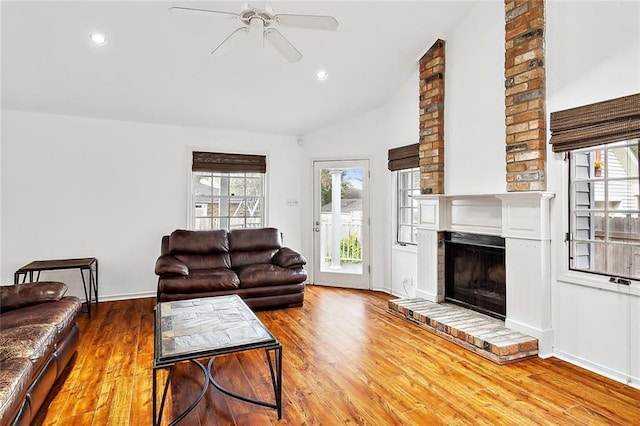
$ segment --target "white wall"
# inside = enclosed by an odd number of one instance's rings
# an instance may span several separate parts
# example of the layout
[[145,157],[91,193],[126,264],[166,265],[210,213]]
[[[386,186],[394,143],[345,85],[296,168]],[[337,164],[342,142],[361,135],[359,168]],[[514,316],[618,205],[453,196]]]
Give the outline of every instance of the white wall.
[[[286,199],[300,200],[301,150],[293,137],[114,121],[12,111],[2,111],[2,189],[2,284],[13,282],[12,271],[32,260],[94,256],[100,261],[100,296],[104,299],[155,295],[157,279],[153,273],[162,235],[187,226],[190,164],[190,149],[198,149],[227,152],[267,154],[268,225],[281,228],[288,246],[300,249],[300,206],[286,207]],[[46,273],[41,279],[60,279],[69,283],[71,294],[82,295],[78,271]]]
[[[640,387],[640,288],[637,283],[629,287],[608,284],[606,277],[567,272],[567,248],[562,237],[567,230],[567,211],[566,168],[561,154],[554,154],[548,148],[548,190],[557,194],[552,203],[552,272],[555,279],[552,285],[554,344],[554,355],[621,381]],[[547,113],[557,111],[640,92],[640,2],[558,2],[547,2],[546,19]]]
[[461,194],[505,193],[506,187],[505,143],[504,64],[504,3],[495,1],[480,2],[464,16],[460,22],[445,34],[446,47],[445,94],[445,193],[450,195]]

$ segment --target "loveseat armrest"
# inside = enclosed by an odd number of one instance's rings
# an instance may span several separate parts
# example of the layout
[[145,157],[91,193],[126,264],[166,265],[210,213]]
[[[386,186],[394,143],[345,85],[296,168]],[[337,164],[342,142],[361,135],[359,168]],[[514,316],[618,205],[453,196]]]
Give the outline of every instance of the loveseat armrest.
[[280,266],[284,268],[301,267],[307,263],[305,257],[300,254],[292,249],[285,247],[280,248],[273,258],[273,264]]
[[189,275],[189,270],[187,266],[181,261],[174,256],[169,254],[165,254],[160,256],[157,260],[155,266],[155,273],[160,276],[167,275],[181,275],[185,276]]
[[4,286],[0,286],[0,311],[4,312],[15,309],[32,305],[60,300],[65,294],[67,290],[67,286],[65,283],[56,281],[44,281],[40,282],[35,282]]

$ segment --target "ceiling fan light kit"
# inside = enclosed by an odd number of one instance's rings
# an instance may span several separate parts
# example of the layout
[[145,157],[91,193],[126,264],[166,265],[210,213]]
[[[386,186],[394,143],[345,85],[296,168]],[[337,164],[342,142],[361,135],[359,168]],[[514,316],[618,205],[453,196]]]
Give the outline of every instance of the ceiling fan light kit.
[[215,55],[221,55],[225,53],[241,40],[252,33],[261,33],[263,40],[269,42],[288,62],[299,62],[302,58],[302,54],[284,36],[280,31],[273,27],[274,24],[283,27],[301,28],[318,30],[335,31],[338,26],[337,20],[331,16],[283,14],[273,14],[268,8],[264,10],[248,7],[239,13],[180,7],[170,7],[169,12],[201,15],[207,16],[231,18],[240,20],[245,26],[236,29],[219,44],[210,54]]

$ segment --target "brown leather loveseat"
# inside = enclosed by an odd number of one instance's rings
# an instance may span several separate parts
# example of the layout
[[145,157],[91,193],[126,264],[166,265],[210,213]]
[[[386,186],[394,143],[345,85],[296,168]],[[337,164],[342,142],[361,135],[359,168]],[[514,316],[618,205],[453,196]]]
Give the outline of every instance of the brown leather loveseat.
[[261,228],[257,229],[245,229],[205,231],[176,230],[169,236],[164,236],[162,240],[161,255],[155,264],[155,272],[159,277],[157,297],[159,302],[230,294],[237,294],[253,309],[302,306],[304,298],[304,283],[308,276],[304,268],[307,260],[294,250],[283,246],[280,232],[274,228]]
[[79,339],[79,331],[76,320],[81,304],[76,296],[64,296],[67,288],[65,283],[48,281],[5,286],[0,286],[0,425],[27,425],[31,423],[48,394],[77,350]]

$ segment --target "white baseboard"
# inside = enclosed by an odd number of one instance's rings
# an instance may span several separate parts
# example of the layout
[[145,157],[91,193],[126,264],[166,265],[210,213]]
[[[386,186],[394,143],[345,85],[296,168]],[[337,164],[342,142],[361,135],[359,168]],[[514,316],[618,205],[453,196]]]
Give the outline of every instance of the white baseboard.
[[561,351],[554,350],[553,355],[554,357],[586,369],[593,372],[640,390],[640,377],[634,377],[629,374],[626,374],[603,366]]
[[102,302],[114,301],[123,300],[133,299],[148,298],[153,297],[154,299],[157,295],[157,291],[145,292],[124,294],[112,295],[99,295],[99,301]]

